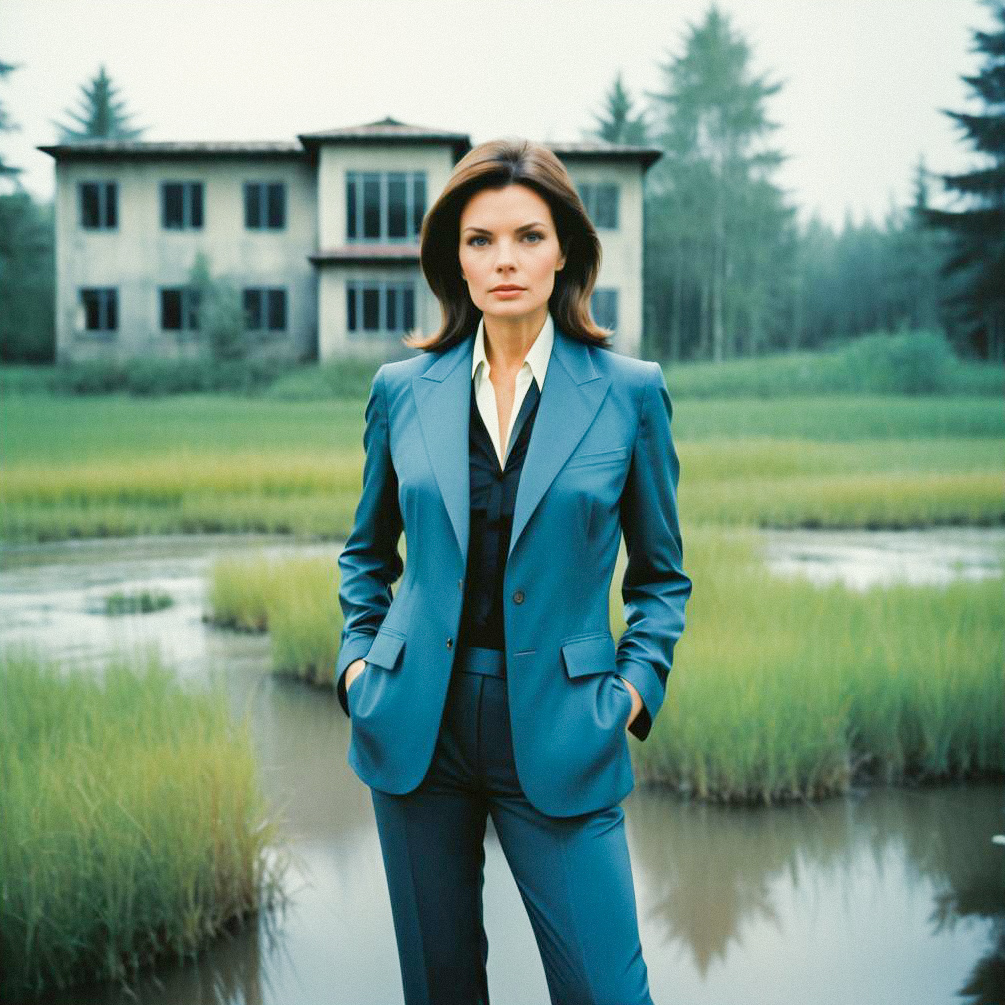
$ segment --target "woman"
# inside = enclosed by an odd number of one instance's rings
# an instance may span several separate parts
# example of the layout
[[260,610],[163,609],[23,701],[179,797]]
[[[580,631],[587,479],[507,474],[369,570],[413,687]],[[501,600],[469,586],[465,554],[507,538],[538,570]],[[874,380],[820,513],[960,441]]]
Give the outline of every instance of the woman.
[[[487,1003],[487,938],[482,924],[483,842],[489,813],[523,898],[539,945],[552,1003],[651,1003],[641,946],[621,801],[635,785],[626,731],[644,741],[661,706],[692,583],[685,573],[676,501],[679,464],[670,433],[671,405],[660,366],[615,353],[589,314],[589,298],[601,263],[598,239],[563,163],[545,147],[522,140],[482,143],[461,159],[422,226],[420,263],[445,315],[440,332],[408,344],[425,352],[379,367],[366,406],[364,482],[353,528],[339,560],[344,627],[336,671],[339,700],[353,724],[347,761],[370,789],[385,864],[406,1003]],[[622,589],[627,627],[616,647],[609,624],[609,593],[622,530],[629,555]],[[397,550],[404,529],[408,564]]]

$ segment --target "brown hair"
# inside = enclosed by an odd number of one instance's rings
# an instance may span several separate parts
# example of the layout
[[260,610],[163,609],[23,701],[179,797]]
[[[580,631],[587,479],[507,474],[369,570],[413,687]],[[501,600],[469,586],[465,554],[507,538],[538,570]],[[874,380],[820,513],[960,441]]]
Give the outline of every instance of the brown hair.
[[564,165],[552,151],[540,144],[521,138],[503,138],[482,143],[468,152],[455,166],[447,184],[423,220],[420,238],[420,262],[426,278],[441,307],[443,317],[440,329],[430,337],[405,336],[405,344],[412,348],[441,352],[475,332],[481,314],[462,279],[458,252],[460,216],[469,199],[479,190],[523,183],[547,201],[566,262],[557,274],[548,307],[557,327],[572,338],[609,348],[611,331],[598,326],[590,312],[590,297],[601,265],[601,244],[580,197]]

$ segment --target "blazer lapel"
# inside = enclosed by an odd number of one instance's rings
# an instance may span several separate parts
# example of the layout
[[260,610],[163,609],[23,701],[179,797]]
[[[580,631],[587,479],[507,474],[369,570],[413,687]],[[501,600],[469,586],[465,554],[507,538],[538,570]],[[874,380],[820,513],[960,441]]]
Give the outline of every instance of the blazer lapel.
[[473,334],[441,354],[425,373],[412,378],[412,389],[429,460],[452,525],[464,564],[467,560],[470,506],[469,439],[471,373],[474,339]]
[[[568,337],[555,325],[555,338],[519,482],[508,555],[512,550],[544,494],[590,425],[609,387],[610,379],[595,371],[588,345]],[[425,373],[412,378],[412,388],[427,453],[464,562],[467,563],[470,505],[469,434],[472,353],[474,340],[473,335],[441,354]]]
[[556,324],[554,329],[555,338],[518,485],[508,555],[512,554],[516,543],[541,499],[564,464],[591,424],[609,387],[610,379],[598,373],[594,367],[588,346],[564,334]]

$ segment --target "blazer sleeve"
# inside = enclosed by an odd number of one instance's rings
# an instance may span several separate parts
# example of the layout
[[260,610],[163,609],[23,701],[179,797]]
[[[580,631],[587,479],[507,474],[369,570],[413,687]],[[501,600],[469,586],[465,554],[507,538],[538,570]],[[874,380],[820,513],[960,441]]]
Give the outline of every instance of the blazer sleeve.
[[620,512],[628,559],[622,586],[626,627],[617,645],[617,673],[635,686],[644,704],[629,729],[640,740],[645,740],[663,702],[675,644],[684,630],[684,608],[693,586],[683,569],[683,549],[677,505],[679,461],[671,436],[672,405],[660,364],[654,362],[645,385],[639,426],[626,483],[621,497]]
[[345,689],[345,670],[353,661],[366,655],[392,601],[391,585],[400,577],[404,567],[398,549],[403,523],[398,503],[398,480],[391,460],[388,417],[382,365],[375,374],[365,412],[364,448],[365,456],[361,495],[355,514],[353,527],[338,560],[340,578],[339,601],[343,615],[343,628],[335,672],[337,695],[345,714],[349,715]]

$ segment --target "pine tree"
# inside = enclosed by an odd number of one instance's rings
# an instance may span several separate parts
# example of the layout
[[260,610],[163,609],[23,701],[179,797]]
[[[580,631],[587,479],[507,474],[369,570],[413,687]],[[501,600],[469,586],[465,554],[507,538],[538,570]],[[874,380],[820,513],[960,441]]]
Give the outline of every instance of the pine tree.
[[619,69],[612,86],[606,97],[606,106],[603,114],[594,116],[597,124],[591,135],[612,143],[644,145],[647,141],[647,130],[643,114],[632,116],[632,101],[623,83],[622,74]]
[[102,64],[97,75],[89,85],[81,85],[81,109],[67,112],[82,128],[77,129],[53,122],[59,132],[59,142],[68,144],[87,140],[102,139],[130,140],[140,138],[145,128],[133,128],[128,124],[133,114],[124,112],[125,101],[116,99],[116,89]]
[[[23,171],[23,169],[10,164],[5,160],[2,153],[0,153],[0,179],[12,179],[15,189],[20,189],[20,181],[18,177]],[[14,131],[21,128],[10,119],[4,104],[0,101],[0,133]],[[0,60],[0,81],[4,80],[9,74],[20,67],[19,65],[6,63]]]
[[[0,180],[10,182],[14,192],[0,194],[0,362],[48,362],[52,360],[54,349],[54,216],[52,203],[37,205],[18,177],[24,170],[9,163],[0,151]],[[0,134],[19,129],[0,101]],[[0,81],[22,66],[0,61]]]
[[891,229],[890,238],[893,263],[891,269],[895,277],[891,292],[895,297],[898,319],[904,326],[915,329],[933,329],[940,325],[939,298],[942,284],[938,273],[946,258],[947,235],[927,226],[926,213],[930,207],[929,176],[923,157],[919,157],[913,180],[913,202],[899,220],[899,226]]
[[666,153],[647,176],[646,226],[647,278],[653,327],[668,334],[664,355],[674,358],[694,357],[721,360],[738,352],[757,352],[775,341],[782,321],[776,289],[782,260],[792,252],[787,232],[795,215],[770,177],[786,156],[762,143],[778,125],[767,118],[764,102],[782,86],[751,72],[752,49],[714,2],[700,25],[688,25],[683,53],[663,63],[664,90],[647,95],[652,101],[657,140]]
[[945,110],[964,131],[966,140],[988,159],[985,164],[965,173],[940,175],[946,188],[970,203],[960,210],[925,209],[924,216],[930,225],[948,229],[954,236],[954,247],[944,268],[944,275],[958,274],[961,281],[956,291],[947,299],[968,337],[982,357],[1005,362],[1005,4],[997,2],[992,5],[993,15],[1001,25],[992,32],[974,31],[974,50],[983,53],[986,59],[977,76],[962,77],[986,107],[979,115]]

